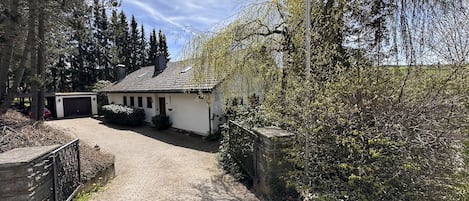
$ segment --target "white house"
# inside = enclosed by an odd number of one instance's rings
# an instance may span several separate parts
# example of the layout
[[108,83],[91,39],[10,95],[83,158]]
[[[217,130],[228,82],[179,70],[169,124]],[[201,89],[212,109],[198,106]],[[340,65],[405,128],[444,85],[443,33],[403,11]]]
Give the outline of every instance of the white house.
[[171,62],[167,64],[160,59],[159,65],[144,67],[126,76],[124,67],[120,66],[118,68],[119,81],[105,88],[100,91],[107,94],[109,103],[114,104],[119,104],[141,108],[145,109],[146,121],[150,123],[153,116],[162,114],[169,116],[173,128],[179,129],[192,132],[205,136],[217,131],[222,115],[222,106],[221,93],[217,88],[218,80],[206,78],[204,82],[198,82],[194,81],[194,69],[185,62]]

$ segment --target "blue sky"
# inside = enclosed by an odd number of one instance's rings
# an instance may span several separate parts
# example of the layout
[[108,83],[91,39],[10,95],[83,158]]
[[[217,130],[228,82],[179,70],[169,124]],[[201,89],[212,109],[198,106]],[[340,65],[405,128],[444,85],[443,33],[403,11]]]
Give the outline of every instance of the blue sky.
[[185,43],[189,41],[191,37],[200,33],[211,30],[215,26],[230,19],[236,12],[237,4],[235,0],[122,0],[122,8],[129,18],[133,13],[139,24],[143,23],[148,37],[149,32],[154,28],[158,31],[159,28],[166,34],[172,60],[177,60],[182,56],[180,52]]

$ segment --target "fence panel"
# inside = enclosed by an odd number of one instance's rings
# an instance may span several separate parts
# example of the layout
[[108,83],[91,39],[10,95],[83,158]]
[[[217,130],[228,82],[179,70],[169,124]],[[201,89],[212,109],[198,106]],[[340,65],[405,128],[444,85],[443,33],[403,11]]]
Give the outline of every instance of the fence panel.
[[230,146],[229,151],[236,161],[252,179],[257,178],[256,156],[258,136],[253,132],[243,127],[237,123],[229,120],[229,142]]
[[80,170],[79,147],[79,140],[77,139],[59,148],[52,152],[50,156],[53,162],[53,173],[54,200],[58,201],[71,200],[78,190],[80,186]]

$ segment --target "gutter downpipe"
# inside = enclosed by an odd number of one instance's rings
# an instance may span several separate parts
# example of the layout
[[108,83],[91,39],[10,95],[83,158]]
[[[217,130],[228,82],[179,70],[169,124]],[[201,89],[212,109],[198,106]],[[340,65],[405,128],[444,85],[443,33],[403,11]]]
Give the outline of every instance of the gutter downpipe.
[[209,136],[212,135],[212,121],[211,108],[209,104],[208,109],[209,123]]

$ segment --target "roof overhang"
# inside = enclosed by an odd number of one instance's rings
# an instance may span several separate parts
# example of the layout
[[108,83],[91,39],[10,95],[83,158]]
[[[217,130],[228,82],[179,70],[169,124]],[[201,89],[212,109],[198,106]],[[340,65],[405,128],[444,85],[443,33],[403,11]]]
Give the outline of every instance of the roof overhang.
[[213,89],[189,89],[191,90],[180,89],[178,90],[172,89],[170,90],[130,90],[112,91],[100,91],[98,92],[105,93],[200,93],[198,92],[207,93],[211,93]]

